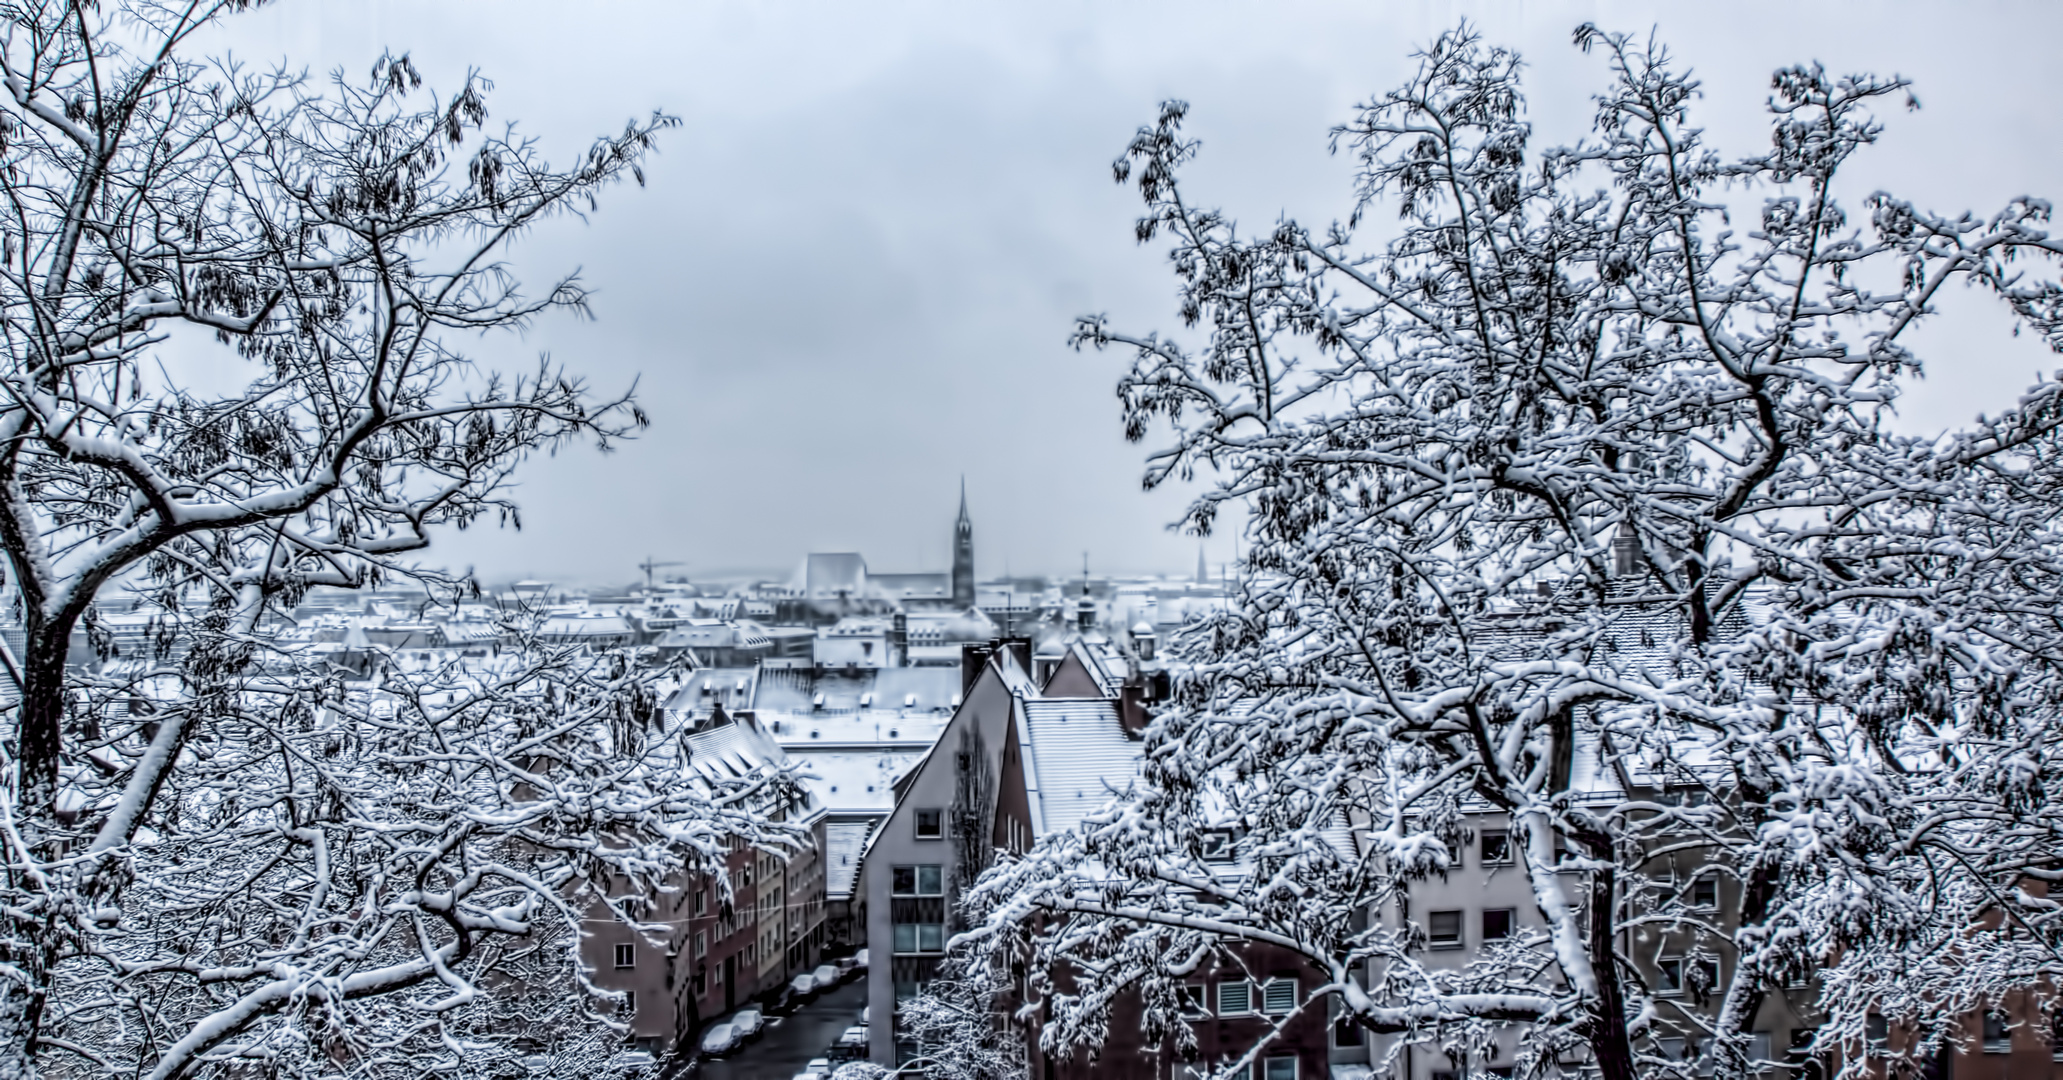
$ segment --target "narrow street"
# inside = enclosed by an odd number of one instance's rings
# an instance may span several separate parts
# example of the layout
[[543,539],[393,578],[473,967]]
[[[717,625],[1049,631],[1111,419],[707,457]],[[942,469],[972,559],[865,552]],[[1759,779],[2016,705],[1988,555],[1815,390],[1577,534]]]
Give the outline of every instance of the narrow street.
[[823,994],[815,1001],[786,1018],[768,1017],[768,1027],[759,1038],[724,1058],[702,1062],[699,1080],[788,1080],[814,1058],[827,1056],[831,1044],[847,1028],[857,1024],[866,1002],[866,980],[864,971],[856,978]]

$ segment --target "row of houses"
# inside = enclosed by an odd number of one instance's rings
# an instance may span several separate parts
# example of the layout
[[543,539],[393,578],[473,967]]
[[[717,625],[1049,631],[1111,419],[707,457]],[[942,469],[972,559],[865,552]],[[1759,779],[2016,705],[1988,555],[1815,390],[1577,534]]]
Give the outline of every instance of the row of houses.
[[[683,1045],[714,1018],[779,991],[797,974],[817,967],[831,939],[826,927],[827,813],[806,788],[782,802],[761,807],[770,820],[793,825],[799,833],[795,847],[766,849],[731,840],[721,876],[684,869],[672,875],[656,898],[645,898],[630,910],[634,925],[598,901],[587,910],[581,952],[592,986],[618,999],[620,1017],[636,1047],[657,1054]],[[780,747],[748,713],[731,716],[719,707],[703,719],[668,717],[686,747],[692,767],[715,779],[741,778],[787,766]]]

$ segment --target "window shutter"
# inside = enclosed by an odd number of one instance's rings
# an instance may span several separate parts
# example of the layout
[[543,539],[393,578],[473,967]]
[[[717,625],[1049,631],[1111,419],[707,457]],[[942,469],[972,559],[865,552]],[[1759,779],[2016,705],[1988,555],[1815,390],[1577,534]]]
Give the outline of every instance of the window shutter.
[[1265,1013],[1281,1015],[1295,1010],[1297,994],[1297,981],[1293,978],[1276,978],[1265,984],[1263,1005]]
[[1221,982],[1218,987],[1218,1014],[1226,1016],[1244,1015],[1252,1011],[1250,983],[1241,980]]

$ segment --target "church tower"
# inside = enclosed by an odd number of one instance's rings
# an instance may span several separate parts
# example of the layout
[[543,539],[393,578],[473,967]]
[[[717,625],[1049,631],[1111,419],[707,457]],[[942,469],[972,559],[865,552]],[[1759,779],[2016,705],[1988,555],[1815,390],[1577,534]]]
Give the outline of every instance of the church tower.
[[971,521],[968,514],[963,476],[961,484],[961,496],[959,512],[954,531],[953,561],[951,573],[951,593],[954,607],[960,611],[975,607],[974,552]]

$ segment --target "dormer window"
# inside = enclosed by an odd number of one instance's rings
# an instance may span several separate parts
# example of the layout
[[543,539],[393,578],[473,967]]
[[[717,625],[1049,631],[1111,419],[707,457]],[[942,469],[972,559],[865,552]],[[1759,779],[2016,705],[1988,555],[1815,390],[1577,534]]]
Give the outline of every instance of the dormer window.
[[1227,829],[1205,830],[1201,835],[1201,856],[1205,861],[1216,862],[1230,861],[1233,856],[1233,837],[1231,831]]

